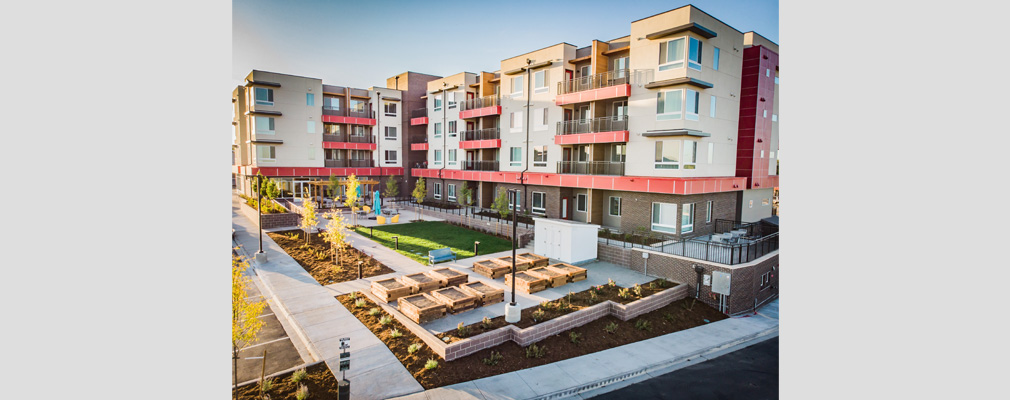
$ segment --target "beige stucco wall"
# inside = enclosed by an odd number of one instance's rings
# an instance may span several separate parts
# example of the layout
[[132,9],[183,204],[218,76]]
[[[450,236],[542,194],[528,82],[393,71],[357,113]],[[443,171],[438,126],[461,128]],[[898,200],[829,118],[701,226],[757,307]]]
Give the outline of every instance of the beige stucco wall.
[[[252,149],[253,165],[259,167],[283,166],[288,167],[324,167],[324,155],[322,149],[322,138],[323,124],[321,119],[322,103],[322,81],[318,79],[261,71],[252,71],[246,79],[260,81],[279,83],[282,87],[268,87],[273,90],[274,105],[255,105],[255,86],[246,86],[248,109],[258,111],[279,111],[283,115],[275,117],[275,135],[261,135],[262,138],[283,140],[283,144],[275,145],[275,159],[272,163],[255,159],[255,149]],[[255,115],[247,116],[252,137],[256,138],[255,129]],[[306,93],[313,93],[315,98],[314,106],[306,106]],[[314,132],[307,132],[307,121],[313,121],[315,125]],[[310,159],[310,147],[314,153],[314,159]]]
[[[462,137],[461,132],[466,129],[466,120],[459,119],[460,104],[466,100],[466,93],[472,93],[476,96],[476,89],[469,87],[469,85],[477,82],[478,75],[470,72],[463,72],[443,78],[427,82],[427,95],[426,104],[428,111],[429,122],[427,126],[427,133],[429,146],[427,159],[429,168],[462,169],[465,158],[465,150],[459,148],[459,142]],[[455,99],[456,105],[450,108],[448,103],[449,95],[442,94],[443,82],[449,87],[449,91]],[[434,161],[435,150],[443,151],[441,165],[436,165]],[[436,138],[434,134],[436,122],[442,124],[442,138]],[[447,160],[450,150],[456,150],[456,163],[451,165]],[[456,133],[454,137],[449,136],[449,122],[456,122]],[[443,105],[442,109],[435,111],[435,99],[441,96]]]

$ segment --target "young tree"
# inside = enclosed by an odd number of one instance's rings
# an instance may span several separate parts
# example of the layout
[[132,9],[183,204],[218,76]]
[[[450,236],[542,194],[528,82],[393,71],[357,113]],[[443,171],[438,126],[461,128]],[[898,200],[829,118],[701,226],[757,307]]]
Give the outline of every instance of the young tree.
[[459,200],[466,208],[466,225],[469,226],[469,208],[473,205],[474,201],[473,196],[473,191],[465,181],[461,186],[459,190],[458,195]]
[[258,332],[265,323],[258,318],[267,304],[263,301],[250,302],[247,290],[248,281],[243,274],[248,267],[246,262],[237,256],[233,256],[232,263],[232,292],[233,326],[232,336],[233,356],[234,389],[237,389],[237,362],[239,352],[256,340]]
[[[507,219],[510,213],[509,204],[508,194],[506,189],[502,188],[498,193],[493,202],[492,207],[495,210],[499,213],[501,219]],[[501,226],[504,225],[500,223],[497,225]]]
[[263,189],[263,197],[271,200],[276,198],[280,196],[280,190],[276,182],[272,179],[266,178]]
[[329,221],[323,234],[324,239],[330,246],[334,264],[336,267],[340,256],[346,245],[347,231],[347,226],[341,212],[333,211],[327,214]]
[[333,197],[335,201],[339,196],[340,181],[338,177],[332,174],[329,177],[328,189],[331,197]]
[[425,179],[421,176],[417,181],[412,195],[416,201],[415,209],[417,210],[418,218],[424,220],[421,216],[420,211],[419,204],[422,203],[427,193]]
[[[352,174],[347,178],[345,186],[345,197],[346,199],[344,204],[348,207],[357,207],[359,199],[358,189],[360,186],[360,182],[355,175]],[[356,219],[356,214],[352,214],[354,221],[354,225],[357,226]]]
[[396,177],[394,175],[390,175],[386,182],[386,186],[383,193],[383,196],[389,199],[393,198],[399,195],[399,187],[396,181]]
[[301,214],[301,219],[300,228],[305,231],[306,247],[310,242],[310,237],[313,230],[319,222],[315,209],[314,201],[307,199],[302,203]]

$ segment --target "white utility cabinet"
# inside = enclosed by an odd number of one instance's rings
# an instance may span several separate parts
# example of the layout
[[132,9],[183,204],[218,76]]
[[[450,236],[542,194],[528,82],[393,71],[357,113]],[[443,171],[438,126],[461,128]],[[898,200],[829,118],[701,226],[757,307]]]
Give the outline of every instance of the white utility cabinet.
[[599,225],[585,223],[567,220],[539,218],[534,218],[535,224],[534,230],[535,236],[534,252],[539,255],[573,264],[597,259],[598,234]]

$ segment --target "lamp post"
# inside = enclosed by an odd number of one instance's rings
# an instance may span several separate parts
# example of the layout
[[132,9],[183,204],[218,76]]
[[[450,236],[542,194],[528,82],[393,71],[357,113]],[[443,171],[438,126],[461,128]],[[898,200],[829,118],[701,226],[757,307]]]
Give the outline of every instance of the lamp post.
[[263,250],[262,233],[263,235],[262,220],[262,180],[262,175],[257,175],[257,189],[258,195],[257,200],[258,222],[259,237],[258,242],[259,247],[254,256],[256,261],[261,263],[267,261],[266,253]]
[[515,323],[519,322],[521,315],[521,311],[516,301],[515,295],[516,291],[516,240],[517,222],[518,200],[518,190],[513,190],[513,221],[512,244],[512,269],[511,302],[506,305],[505,321],[509,323]]

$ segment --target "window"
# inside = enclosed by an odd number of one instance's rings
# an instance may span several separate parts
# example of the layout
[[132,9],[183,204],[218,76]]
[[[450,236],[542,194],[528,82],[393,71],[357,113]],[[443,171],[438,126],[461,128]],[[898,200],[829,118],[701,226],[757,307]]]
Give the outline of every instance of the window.
[[591,111],[590,110],[589,106],[580,106],[578,109],[578,119],[585,120],[591,119],[589,111]]
[[385,102],[384,105],[384,112],[386,116],[396,116],[397,114],[397,104],[393,102]]
[[350,108],[349,106],[350,111],[359,112],[365,112],[366,110],[366,102],[361,100],[356,100],[352,99],[351,101],[350,99]]
[[659,71],[664,71],[683,67],[684,44],[685,38],[682,37],[660,44],[660,50]]
[[749,200],[749,208],[753,208],[753,204],[754,202],[753,200]]
[[769,200],[766,198],[762,200],[762,205],[765,206],[769,205]]
[[[511,210],[515,208],[515,204],[517,203],[522,204],[522,199],[521,192],[515,191],[508,191],[508,201],[509,209]],[[520,194],[518,200],[515,199],[516,192]]]
[[688,60],[688,67],[697,70],[701,71],[702,46],[703,44],[698,40],[692,37],[690,40]]
[[309,144],[308,153],[308,159],[311,160],[315,160],[315,151],[316,147],[312,144]]
[[434,150],[434,165],[441,165],[442,159],[442,150]]
[[456,107],[457,103],[455,100],[456,96],[456,92],[448,92],[447,95],[447,107],[451,109]]
[[448,136],[451,137],[457,137],[457,121],[449,121],[448,124]]
[[760,153],[760,157],[758,158],[764,158],[765,152],[764,154],[764,150],[761,150]]
[[709,200],[711,201],[707,201],[706,218],[706,223],[710,223],[711,221],[713,210],[713,201]]
[[255,90],[255,104],[260,105],[274,105],[273,90],[269,88],[264,88],[256,87]]
[[455,149],[452,149],[448,150],[448,156],[447,165],[456,165],[457,161],[457,150]]
[[314,94],[311,93],[307,93],[306,96],[306,105],[309,106],[314,106]]
[[614,103],[613,104],[613,113],[615,120],[620,121],[627,117],[628,110],[627,101],[619,101]]
[[520,147],[510,147],[510,166],[522,166],[522,155]]
[[273,162],[275,159],[275,146],[256,145],[257,156],[257,160],[265,162]]
[[512,78],[512,94],[513,96],[517,95],[521,95],[523,91],[523,76],[520,75]]
[[681,221],[681,234],[693,232],[694,215],[695,207],[694,203],[683,204],[682,210]]
[[364,137],[365,135],[365,127],[363,126],[354,126],[354,128],[352,131],[351,135],[353,136],[360,137]]
[[434,97],[434,111],[440,111],[442,108],[442,99],[441,95],[437,95],[439,96]]
[[533,164],[534,167],[547,167],[547,146],[545,145],[543,146],[537,146],[533,148],[533,153],[534,157]]
[[434,125],[434,137],[437,138],[441,138],[442,136],[442,123],[438,122],[437,121]]
[[541,192],[532,192],[532,213],[544,215],[546,214],[545,203],[545,193]]
[[623,78],[627,76],[628,62],[629,59],[626,55],[625,57],[615,58],[613,63],[614,79]]
[[609,197],[609,214],[612,216],[621,216],[621,197]]
[[580,67],[580,77],[586,77],[590,75],[589,71],[591,66],[587,65],[585,66]]
[[522,130],[522,112],[512,112],[510,120],[510,132],[518,132]]
[[719,70],[720,49],[717,47],[713,47],[713,70]]
[[587,212],[587,195],[585,194],[577,194],[576,199],[577,199],[576,204],[576,211],[581,212]]
[[437,199],[441,199],[441,183],[437,182],[435,183],[434,184],[434,198]]
[[767,110],[763,110],[763,118],[767,118]]
[[610,161],[615,162],[626,162],[626,148],[624,144],[615,144],[611,146],[611,154]]
[[333,110],[340,111],[340,99],[336,97],[324,97],[324,101],[323,108],[329,110]]
[[385,152],[384,150],[385,156],[385,163],[388,164],[395,164],[397,160],[397,152],[393,150],[386,150]]
[[534,109],[533,124],[533,131],[542,131],[547,129],[547,108],[538,108]]
[[685,140],[684,142],[683,169],[695,169],[697,161],[697,142],[693,141],[689,141]]
[[678,89],[676,90],[662,91],[657,94],[657,120],[670,120],[681,119],[683,106],[682,102],[683,90]]
[[777,114],[773,114],[772,116],[772,120],[773,122],[777,122],[778,118],[777,120]]
[[716,96],[712,95],[711,97],[710,95],[710,117],[715,119],[716,115]]
[[579,162],[585,162],[589,161],[589,145],[579,145],[575,147],[576,154],[577,152]]
[[709,142],[711,143],[708,143],[708,156],[707,160],[709,164],[713,163],[714,159],[714,143]]
[[700,94],[693,90],[688,89],[686,92],[686,119],[696,121],[699,119],[698,115],[700,98]]
[[779,78],[780,77],[776,76],[774,82],[777,86],[779,83]]
[[681,141],[657,141],[655,151],[655,169],[680,169],[681,145]]
[[273,117],[269,117],[255,116],[255,133],[258,135],[274,135],[275,133],[274,126],[275,122]]
[[770,69],[766,69],[766,77],[770,77]]
[[447,187],[447,194],[448,200],[453,201],[455,201],[457,197],[456,196],[456,185],[454,184],[448,184]]
[[534,93],[540,93],[549,91],[548,84],[548,70],[544,69],[533,73],[534,85]]
[[315,121],[307,121],[307,133],[316,133],[316,126]]
[[396,127],[385,127],[384,130],[385,128],[384,136],[386,140],[396,140],[397,138],[397,132]]
[[671,233],[676,233],[676,226],[677,204],[663,203],[652,203],[652,217],[651,230],[653,231]]
[[324,122],[324,134],[339,135],[341,132],[341,125],[335,124],[325,124]]

